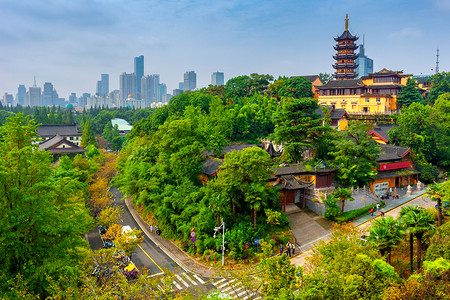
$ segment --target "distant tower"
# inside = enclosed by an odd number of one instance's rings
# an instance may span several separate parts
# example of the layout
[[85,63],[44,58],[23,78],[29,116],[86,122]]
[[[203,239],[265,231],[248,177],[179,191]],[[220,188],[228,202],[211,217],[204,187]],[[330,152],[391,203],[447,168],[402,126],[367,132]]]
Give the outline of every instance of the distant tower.
[[101,74],[101,80],[99,81],[97,81],[97,90],[96,94],[100,96],[105,98],[108,95],[109,91],[109,74]]
[[36,79],[34,76],[34,82],[33,87],[29,87],[28,99],[27,104],[32,107],[39,106],[41,106],[41,88],[36,86]]
[[122,100],[126,100],[130,94],[131,94],[133,98],[136,98],[137,91],[136,90],[137,87],[136,82],[136,76],[134,73],[128,74],[124,72],[120,76],[120,99]]
[[183,88],[184,86],[184,91],[190,90],[194,90],[196,87],[196,73],[193,71],[187,71],[184,75],[184,83]]
[[19,85],[18,90],[16,97],[16,104],[23,106],[25,105],[26,87],[23,85]]
[[150,107],[152,103],[156,103],[158,99],[159,91],[160,74],[153,74],[151,75],[143,76],[141,80],[142,94],[142,100],[144,100],[144,106],[146,107]]
[[336,70],[334,77],[339,80],[353,79],[357,77],[355,70],[359,65],[354,61],[358,58],[358,54],[355,54],[355,50],[359,47],[355,43],[358,39],[358,37],[351,34],[348,29],[348,13],[345,20],[345,31],[338,37],[333,39],[338,43],[334,48],[338,53],[332,57],[337,61],[333,66]]
[[364,76],[368,76],[369,73],[373,73],[373,60],[366,56],[365,54],[364,39],[364,35],[363,38],[363,44],[359,45],[359,52],[358,57],[356,60],[358,66],[357,67],[357,78],[360,78]]
[[211,84],[216,86],[220,85],[224,85],[224,73],[222,72],[213,72],[212,76],[211,77]]
[[53,99],[53,88],[54,90],[52,83],[49,82],[45,82],[43,87],[42,102],[42,106],[51,106],[54,104]]
[[136,87],[137,95],[132,95],[137,98],[136,99],[140,100],[141,98],[141,80],[144,75],[144,56],[142,55],[138,57],[135,57],[134,60],[134,73],[136,76]]
[[436,61],[436,65],[435,72],[436,74],[439,73],[439,49],[437,49]]

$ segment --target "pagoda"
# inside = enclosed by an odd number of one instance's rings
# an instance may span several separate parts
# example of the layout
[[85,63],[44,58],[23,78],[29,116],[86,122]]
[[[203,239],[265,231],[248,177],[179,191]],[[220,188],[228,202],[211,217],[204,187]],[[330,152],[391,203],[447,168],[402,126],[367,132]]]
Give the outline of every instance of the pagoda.
[[333,76],[338,80],[355,79],[358,75],[355,70],[359,65],[355,61],[359,55],[354,52],[359,47],[355,43],[358,39],[358,37],[351,34],[348,29],[348,14],[346,14],[345,25],[345,31],[338,37],[334,38],[337,44],[334,48],[338,53],[332,57],[337,61],[332,67],[337,70]]

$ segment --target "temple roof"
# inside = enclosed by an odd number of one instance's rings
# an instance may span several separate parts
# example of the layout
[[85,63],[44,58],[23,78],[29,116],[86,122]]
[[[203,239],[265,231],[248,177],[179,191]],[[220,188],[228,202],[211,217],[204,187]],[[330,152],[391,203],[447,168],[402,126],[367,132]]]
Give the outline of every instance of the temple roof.
[[389,70],[385,68],[384,68],[378,72],[371,73],[370,72],[368,77],[378,77],[391,76],[408,77],[413,75],[409,75],[403,74],[403,70],[397,71]]
[[334,38],[336,42],[337,41],[346,40],[351,40],[355,41],[359,39],[359,37],[355,36],[350,33],[350,31],[346,30],[338,37]]
[[380,138],[383,141],[387,143],[389,143],[389,136],[387,132],[394,127],[398,127],[398,125],[394,124],[380,124],[378,125],[369,131],[369,134],[373,134]]
[[292,175],[285,175],[287,176],[282,176],[276,180],[273,184],[273,186],[275,186],[279,187],[284,190],[298,190],[300,189],[309,187],[313,185],[313,183],[311,182],[306,182]]
[[75,144],[65,139],[59,135],[58,134],[48,140],[43,142],[39,144],[39,150],[44,151],[42,150],[46,150],[48,151],[52,154],[58,154],[81,153],[86,152],[86,149],[78,146]]
[[58,134],[61,136],[81,136],[82,132],[78,129],[77,125],[75,123],[71,125],[40,125],[37,129],[37,134],[41,137],[52,137]]
[[340,88],[354,88],[363,87],[365,86],[361,79],[350,79],[346,80],[330,80],[324,85],[320,86],[316,86],[316,88],[321,89]]
[[408,147],[404,147],[391,145],[386,145],[380,144],[378,146],[382,149],[380,150],[378,159],[375,161],[379,162],[386,161],[399,160],[404,157],[408,154],[410,153],[410,151]]

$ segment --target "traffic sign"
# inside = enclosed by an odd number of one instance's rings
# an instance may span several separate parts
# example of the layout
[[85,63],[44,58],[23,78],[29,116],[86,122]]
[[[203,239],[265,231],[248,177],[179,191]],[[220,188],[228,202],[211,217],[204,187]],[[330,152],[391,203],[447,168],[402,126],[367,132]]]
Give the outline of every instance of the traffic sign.
[[192,237],[191,240],[192,243],[195,243],[196,239],[195,237]]
[[257,246],[259,244],[260,240],[261,239],[254,239],[254,242]]
[[195,231],[191,231],[190,235],[191,237],[195,237],[196,236],[196,232]]

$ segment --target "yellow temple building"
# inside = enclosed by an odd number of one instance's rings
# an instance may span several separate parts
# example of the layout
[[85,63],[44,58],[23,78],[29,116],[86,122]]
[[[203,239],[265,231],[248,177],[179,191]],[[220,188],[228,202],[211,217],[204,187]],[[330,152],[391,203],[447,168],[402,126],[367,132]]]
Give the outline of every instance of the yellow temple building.
[[318,104],[324,106],[331,106],[337,109],[344,109],[350,114],[389,114],[397,112],[397,97],[401,89],[401,86],[406,84],[408,78],[413,76],[404,74],[403,71],[394,71],[383,69],[381,71],[364,76],[359,79],[336,80],[328,81],[327,84],[317,87],[319,90]]

